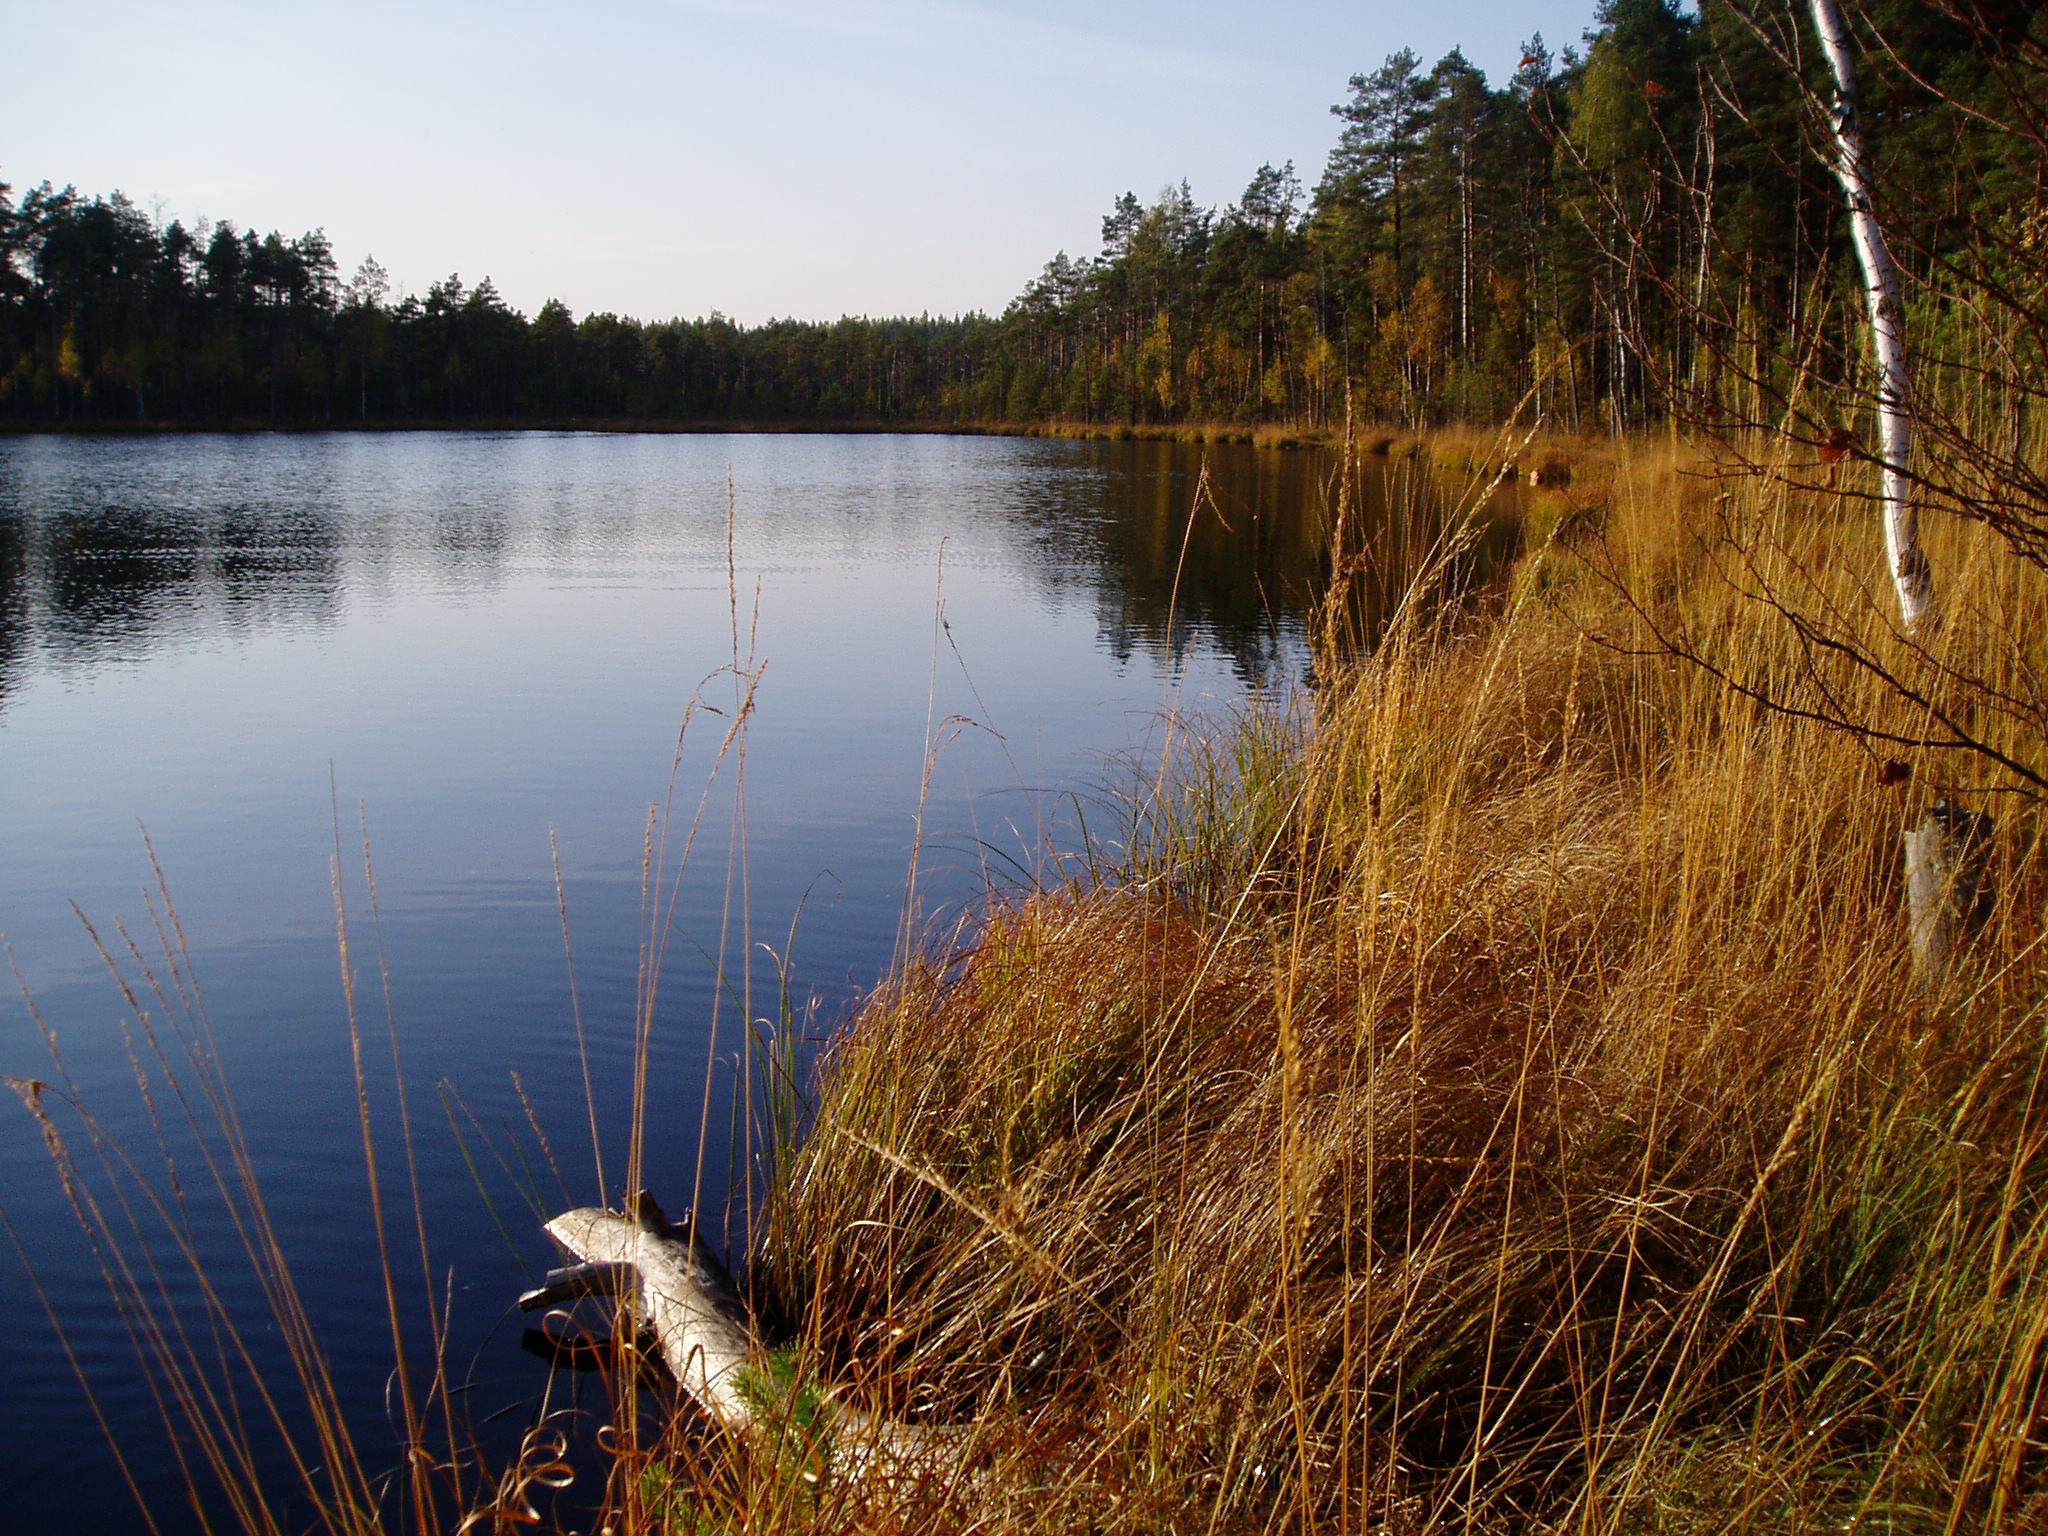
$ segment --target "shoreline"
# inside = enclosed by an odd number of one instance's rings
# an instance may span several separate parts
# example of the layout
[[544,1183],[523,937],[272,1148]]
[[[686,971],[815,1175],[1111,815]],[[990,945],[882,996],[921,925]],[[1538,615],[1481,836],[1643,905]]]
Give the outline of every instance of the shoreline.
[[[1038,438],[1073,441],[1140,442],[1246,447],[1268,451],[1341,451],[1347,443],[1343,428],[1297,423],[1269,423],[1252,426],[1215,422],[1119,423],[1060,420],[1021,422],[842,421],[734,419],[722,420],[561,419],[375,422],[198,422],[164,419],[145,421],[0,421],[0,438],[46,436],[100,436],[104,437],[386,435],[423,433],[647,435],[942,436]],[[1374,422],[1354,426],[1348,438],[1355,453],[1394,459],[1427,457],[1439,466],[1485,472],[1527,463],[1612,459],[1615,440],[1555,430],[1520,429],[1524,439],[1517,451],[1504,449],[1511,428],[1479,423],[1448,423],[1424,429]]]

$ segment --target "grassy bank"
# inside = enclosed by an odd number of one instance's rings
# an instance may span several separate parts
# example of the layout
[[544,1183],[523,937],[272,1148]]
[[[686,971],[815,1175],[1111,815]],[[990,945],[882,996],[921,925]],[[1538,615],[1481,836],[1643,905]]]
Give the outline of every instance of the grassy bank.
[[[1106,441],[1163,441],[1197,444],[1237,444],[1283,449],[1341,446],[1342,430],[1302,424],[1276,423],[1253,425],[1207,422],[1141,423],[1054,419],[1050,420],[994,424],[987,429],[1008,435]],[[1375,451],[1386,452],[1399,441],[1407,452],[1413,452],[1421,439],[1399,438],[1392,432],[1374,432],[1370,439]]]
[[[1923,660],[1890,630],[1872,514],[1847,498],[1702,478],[1640,450],[1560,499],[1504,597],[1484,614],[1418,605],[1362,666],[1336,671],[1300,718],[1253,713],[1185,749],[1163,793],[1139,797],[1127,867],[1111,880],[1017,895],[964,951],[916,965],[868,1003],[835,1053],[811,1137],[787,1169],[757,1266],[815,1369],[877,1406],[976,1426],[982,1474],[904,1502],[782,1478],[705,1479],[692,1519],[730,1528],[1619,1531],[2036,1529],[2048,1511],[2040,1396],[2048,1313],[2041,839],[2034,805],[1979,756],[1904,747],[1758,706],[1827,701],[1873,729],[1911,736],[1929,708],[1961,708],[1991,743],[2038,765],[2043,579],[1968,527],[1935,531],[1947,622]],[[1944,986],[1922,989],[1907,961],[1899,839],[1944,787],[1997,814],[1997,911]],[[1814,632],[1837,636],[1923,691],[1921,705]]]
[[[1617,446],[1612,439],[1523,431],[1510,438],[1497,429],[1467,426],[1440,426],[1420,432],[1381,424],[1356,424],[1349,430],[1349,450],[1365,458],[1424,459],[1439,469],[1486,479],[1503,474],[1554,486],[1589,474],[1596,495],[1611,482]],[[1154,441],[1190,444],[1236,444],[1276,450],[1318,449],[1340,451],[1347,447],[1346,428],[1295,423],[1275,423],[1252,426],[1218,423],[1117,423],[1055,420],[1017,424],[991,424],[975,429],[995,434],[1100,441]]]
[[[1165,441],[1198,444],[1239,444],[1274,449],[1343,448],[1346,435],[1343,427],[1281,422],[1252,425],[1212,422],[1137,423],[1055,420],[989,425],[986,430],[1014,435],[1109,441]],[[1442,428],[1420,433],[1397,427],[1373,424],[1353,427],[1351,445],[1362,454],[1401,457],[1425,456],[1462,465],[1472,456],[1499,455],[1500,434],[1482,429]]]

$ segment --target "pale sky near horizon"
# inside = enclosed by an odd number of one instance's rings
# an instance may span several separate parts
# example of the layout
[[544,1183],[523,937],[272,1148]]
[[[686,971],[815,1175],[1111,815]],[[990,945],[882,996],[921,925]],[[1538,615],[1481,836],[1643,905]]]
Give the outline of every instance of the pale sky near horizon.
[[1498,85],[1537,31],[1555,52],[1580,40],[1593,0],[1444,0],[1429,6],[1378,0],[1185,0],[602,0],[572,9],[516,0],[361,0],[353,6],[258,5],[252,0],[101,0],[93,5],[7,0],[0,24],[9,85],[0,101],[0,179],[21,190],[45,179],[92,194],[119,190],[165,219],[210,217],[289,236],[323,226],[345,277],[370,253],[410,292],[450,273],[485,277],[528,315],[554,295],[579,315],[605,310],[651,319],[721,311],[740,320],[1001,310],[1056,251],[1094,254],[1102,215],[1125,189],[1146,200],[1185,177],[1202,205],[1232,202],[1261,163],[1291,160],[1311,187],[1335,138],[1347,80],[1405,45],[1430,63],[1457,44]]

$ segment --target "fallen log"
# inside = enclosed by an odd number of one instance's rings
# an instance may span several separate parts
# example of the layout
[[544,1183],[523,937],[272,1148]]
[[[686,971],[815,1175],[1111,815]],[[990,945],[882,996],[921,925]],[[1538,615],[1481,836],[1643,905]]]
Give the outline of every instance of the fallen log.
[[963,1430],[907,1423],[868,1413],[824,1387],[815,1395],[822,1412],[799,1426],[793,1402],[777,1400],[768,1354],[730,1277],[691,1219],[671,1224],[644,1195],[631,1215],[598,1208],[577,1208],[550,1219],[544,1230],[579,1262],[549,1274],[546,1283],[519,1298],[526,1311],[587,1295],[631,1295],[664,1363],[685,1395],[723,1431],[775,1453],[784,1449],[792,1429],[804,1435],[804,1458],[824,1463],[814,1473],[858,1481],[878,1478],[896,1483],[952,1474],[959,1469],[968,1443]]

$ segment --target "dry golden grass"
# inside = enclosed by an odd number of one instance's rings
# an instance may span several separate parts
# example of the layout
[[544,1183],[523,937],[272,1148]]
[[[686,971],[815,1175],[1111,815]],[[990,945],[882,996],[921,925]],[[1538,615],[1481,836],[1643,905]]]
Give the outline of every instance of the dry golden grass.
[[1003,424],[990,429],[1042,437],[1121,441],[1168,441],[1195,444],[1247,444],[1261,447],[1289,449],[1338,446],[1342,440],[1341,429],[1295,424],[1239,424],[1215,422],[1156,423],[1100,422],[1056,420],[1023,425]]
[[[1905,959],[1899,839],[1942,781],[2010,782],[1973,761],[1921,751],[1904,787],[1878,783],[1885,746],[1761,709],[1703,669],[1657,653],[1659,631],[1787,701],[1827,698],[1887,728],[1912,715],[1867,668],[1797,646],[1781,616],[1737,585],[1810,604],[1910,680],[1928,674],[1885,625],[1872,520],[1852,509],[1688,477],[1672,454],[1634,451],[1574,491],[1601,516],[1535,546],[1493,611],[1415,606],[1367,662],[1337,673],[1302,722],[1249,715],[1191,754],[1140,823],[1123,879],[1020,896],[994,913],[970,949],[919,963],[869,1003],[835,1053],[815,1127],[776,1194],[759,1276],[800,1329],[808,1367],[880,1406],[978,1426],[985,1456],[955,1487],[885,1500],[758,1477],[701,1489],[690,1520],[735,1528],[1453,1531],[2015,1530],[2048,1516],[2040,1394],[2048,1307],[2040,829],[2030,801],[1997,796],[1999,912],[1938,995],[1918,990]],[[1941,659],[2020,699],[2043,674],[2043,580],[1953,528],[1935,541],[1951,615]],[[2039,727],[1981,710],[1985,731],[2040,764]]]

